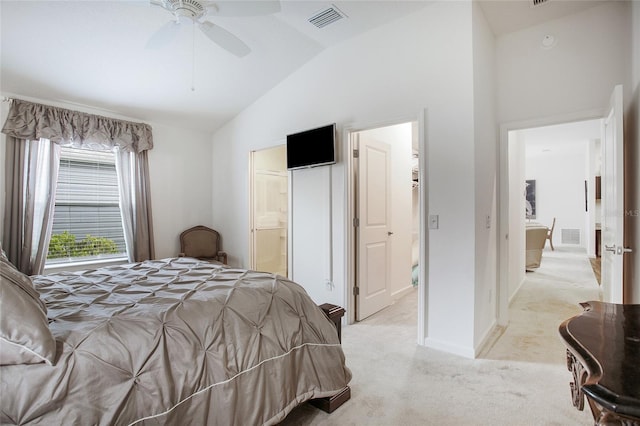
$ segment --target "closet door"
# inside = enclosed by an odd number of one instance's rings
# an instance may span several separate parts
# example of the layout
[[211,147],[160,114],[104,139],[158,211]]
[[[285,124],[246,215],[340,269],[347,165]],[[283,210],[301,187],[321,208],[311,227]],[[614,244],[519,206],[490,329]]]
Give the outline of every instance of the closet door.
[[391,237],[393,233],[391,229],[390,206],[390,148],[389,144],[370,139],[362,135],[359,139],[358,194],[358,213],[359,221],[357,255],[357,283],[359,290],[357,294],[357,320],[359,321],[392,304],[389,286],[390,275]]

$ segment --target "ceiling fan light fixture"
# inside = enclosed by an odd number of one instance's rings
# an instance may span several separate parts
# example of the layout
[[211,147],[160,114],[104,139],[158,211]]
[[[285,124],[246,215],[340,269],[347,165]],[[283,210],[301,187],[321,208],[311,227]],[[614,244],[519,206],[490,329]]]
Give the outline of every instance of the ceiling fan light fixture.
[[204,16],[207,12],[206,8],[200,1],[194,0],[162,0],[161,3],[162,7],[174,14],[175,17],[182,22],[185,18],[193,22],[198,20]]
[[190,15],[186,14],[181,14],[177,12],[175,14],[176,23],[177,22],[181,24],[192,24],[197,21]]
[[215,14],[223,9],[224,16],[257,16],[275,13],[280,10],[280,0],[243,1],[245,0],[228,1],[219,6],[207,0],[149,0],[150,4],[162,8],[171,14],[174,19],[163,26],[147,42],[147,48],[154,48],[167,45],[176,35],[181,24],[191,24],[194,29],[196,25],[201,32],[214,43],[231,53],[239,57],[246,56],[251,50],[248,45],[232,33],[204,18],[210,13]]

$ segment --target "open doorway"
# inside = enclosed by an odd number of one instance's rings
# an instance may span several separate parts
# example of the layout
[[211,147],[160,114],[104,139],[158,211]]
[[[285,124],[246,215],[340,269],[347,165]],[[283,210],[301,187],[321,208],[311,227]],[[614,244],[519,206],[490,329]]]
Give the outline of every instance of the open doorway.
[[351,221],[354,225],[350,241],[350,260],[353,276],[349,284],[353,316],[351,321],[360,321],[371,316],[405,297],[414,297],[417,305],[420,270],[420,190],[418,121],[408,121],[402,123],[348,132],[350,170],[349,179]]
[[252,269],[274,273],[283,276],[288,276],[288,177],[286,159],[286,145],[282,145],[274,147],[251,152],[251,265]]
[[[500,317],[502,325],[506,325],[504,309],[509,305],[525,281],[527,274],[533,274],[545,260],[545,253],[550,254],[559,249],[582,253],[586,259],[597,257],[597,238],[601,212],[596,190],[600,173],[601,150],[600,143],[602,118],[590,118],[583,120],[510,129],[503,134],[501,176],[501,200],[509,200],[501,205],[501,233],[507,236],[501,247],[501,264]],[[552,240],[536,236],[536,227],[550,228],[554,226]],[[531,252],[537,252],[540,258],[531,263]]]
[[[509,321],[509,300],[519,287],[519,277],[522,272],[518,258],[523,241],[521,226],[523,220],[521,199],[523,195],[521,185],[524,177],[517,165],[524,157],[519,153],[518,130],[593,120],[601,122],[599,137],[601,144],[601,186],[603,206],[601,212],[601,243],[604,250],[600,250],[602,261],[601,288],[605,302],[620,303],[623,299],[625,284],[623,279],[624,255],[633,249],[624,246],[625,228],[624,154],[622,85],[616,85],[613,89],[610,99],[604,110],[605,114],[600,111],[576,114],[566,119],[543,119],[527,123],[513,123],[502,125],[500,132],[499,167],[500,185],[499,208],[499,285],[497,310],[498,324],[505,327]],[[595,194],[595,176],[588,175],[586,189],[588,193]],[[596,235],[594,222],[594,232],[589,231],[588,239]]]
[[600,139],[601,119],[596,119],[515,131],[515,138],[525,145],[525,180],[528,185],[527,194],[533,201],[533,211],[526,216],[527,224],[538,223],[555,230],[543,247],[554,251],[554,245],[583,249],[590,258],[599,254],[596,243],[596,235],[600,225],[601,209],[599,185],[601,173],[601,146]]

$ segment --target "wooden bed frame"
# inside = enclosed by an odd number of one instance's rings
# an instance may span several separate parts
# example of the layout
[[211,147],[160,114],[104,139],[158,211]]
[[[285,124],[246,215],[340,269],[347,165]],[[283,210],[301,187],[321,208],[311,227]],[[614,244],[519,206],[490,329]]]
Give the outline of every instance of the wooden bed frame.
[[[343,404],[350,399],[351,393],[350,387],[347,386],[334,395],[329,397],[319,398],[308,401],[313,405],[328,413],[330,413],[334,411]],[[341,342],[341,320],[345,313],[345,309],[336,305],[326,303],[319,306],[333,323],[337,330],[339,339]]]

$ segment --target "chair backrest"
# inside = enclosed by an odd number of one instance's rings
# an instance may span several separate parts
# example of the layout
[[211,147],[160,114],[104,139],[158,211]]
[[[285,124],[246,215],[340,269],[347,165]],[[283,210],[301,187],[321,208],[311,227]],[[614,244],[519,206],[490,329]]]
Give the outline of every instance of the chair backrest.
[[218,253],[221,249],[221,238],[218,232],[205,226],[199,225],[183,231],[180,235],[181,253],[189,257],[213,259],[218,257]]
[[534,227],[526,227],[526,236],[525,240],[526,250],[536,250],[534,249],[542,250],[546,242],[548,228],[540,226]]

